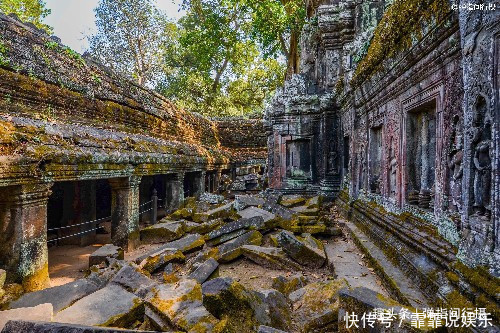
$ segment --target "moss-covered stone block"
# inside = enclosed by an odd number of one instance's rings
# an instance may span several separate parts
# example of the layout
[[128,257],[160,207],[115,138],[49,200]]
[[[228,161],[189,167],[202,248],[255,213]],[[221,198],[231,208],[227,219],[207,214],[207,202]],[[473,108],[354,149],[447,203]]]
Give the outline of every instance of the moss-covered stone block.
[[285,295],[289,295],[292,292],[306,286],[308,282],[307,278],[301,274],[296,274],[289,277],[280,276],[273,278],[272,287],[280,292]]
[[306,201],[306,199],[302,197],[294,197],[290,198],[282,198],[282,200],[280,202],[281,205],[285,207],[290,208],[299,206],[303,205]]
[[227,326],[228,332],[250,332],[254,331],[261,321],[269,321],[269,317],[265,312],[264,302],[258,296],[244,288],[244,286],[230,278],[216,278],[203,284],[203,303],[208,310],[217,318],[227,320]]
[[175,240],[181,238],[185,234],[186,230],[186,226],[185,221],[174,222],[166,220],[162,220],[161,222],[141,230],[140,235],[141,243],[146,244],[163,243]]

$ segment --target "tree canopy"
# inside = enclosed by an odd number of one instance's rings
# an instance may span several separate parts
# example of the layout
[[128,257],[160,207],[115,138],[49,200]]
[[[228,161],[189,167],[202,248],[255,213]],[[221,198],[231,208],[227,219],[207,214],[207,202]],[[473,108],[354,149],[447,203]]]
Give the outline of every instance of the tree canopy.
[[161,50],[167,46],[171,38],[173,28],[171,23],[166,18],[154,5],[151,0],[100,0],[95,10],[97,33],[89,38],[89,51],[100,61],[114,70],[132,78],[140,85],[154,85],[161,73]]
[[281,85],[285,77],[298,72],[299,59],[298,38],[306,17],[305,0],[184,0],[182,6],[186,13],[177,23],[170,22],[154,5],[153,0],[100,0],[95,12],[98,32],[89,38],[91,52],[106,65],[137,80],[138,84],[151,86],[183,108],[212,116],[241,115],[262,111],[277,87]]
[[24,22],[29,22],[33,24],[37,27],[43,29],[50,34],[52,33],[52,28],[46,24],[42,23],[43,19],[51,13],[51,10],[46,8],[46,3],[42,0],[0,0],[0,11],[6,14],[14,13]]
[[275,59],[264,59],[257,44],[251,37],[250,8],[242,1],[213,0],[209,1],[184,1],[184,7],[188,13],[178,22],[177,37],[177,45],[165,50],[166,77],[159,90],[182,107],[205,114],[218,116],[231,115],[241,115],[259,111],[275,89],[282,82],[283,70],[282,65]]

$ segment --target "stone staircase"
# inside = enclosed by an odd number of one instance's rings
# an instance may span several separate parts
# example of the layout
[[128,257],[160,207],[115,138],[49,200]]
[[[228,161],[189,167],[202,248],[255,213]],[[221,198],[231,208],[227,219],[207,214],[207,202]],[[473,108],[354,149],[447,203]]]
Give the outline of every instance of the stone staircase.
[[[364,199],[351,200],[346,191],[341,191],[335,205],[345,219],[342,225],[363,252],[393,297],[400,302],[420,309],[428,307],[461,308],[484,308],[490,313],[494,323],[498,323],[500,315],[497,290],[498,282],[480,267],[468,268],[456,258],[456,248],[439,235],[435,227],[427,221],[409,213],[396,214],[386,211],[383,207],[372,201]],[[471,331],[486,332],[491,331],[478,329]],[[497,325],[492,329],[498,329]]]
[[402,270],[395,266],[383,251],[372,242],[366,234],[362,231],[353,223],[348,221],[343,221],[342,226],[350,235],[360,250],[365,254],[365,258],[369,261],[372,267],[375,268],[376,272],[381,279],[385,287],[391,295],[401,303],[418,309],[429,307],[429,304],[426,298],[408,277],[404,274]]

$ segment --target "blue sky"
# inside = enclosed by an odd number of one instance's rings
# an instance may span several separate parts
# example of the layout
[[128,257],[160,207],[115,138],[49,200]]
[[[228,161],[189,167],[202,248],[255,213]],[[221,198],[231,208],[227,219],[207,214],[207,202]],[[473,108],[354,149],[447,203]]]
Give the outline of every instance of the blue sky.
[[[84,37],[85,35],[89,35],[96,30],[94,13],[93,9],[97,6],[99,0],[46,0],[46,7],[51,9],[51,14],[46,17],[44,22],[54,28],[54,34],[62,39],[62,43],[81,53],[85,51],[88,45]],[[171,19],[176,20],[183,14],[179,12],[179,5],[183,0],[156,0],[156,4],[158,8],[166,13]]]

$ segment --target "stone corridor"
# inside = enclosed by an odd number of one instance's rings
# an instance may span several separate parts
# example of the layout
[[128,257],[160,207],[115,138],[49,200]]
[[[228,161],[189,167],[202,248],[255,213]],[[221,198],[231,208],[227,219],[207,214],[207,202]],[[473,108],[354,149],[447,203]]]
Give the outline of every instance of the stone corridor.
[[292,75],[276,93],[262,118],[208,118],[178,108],[163,96],[122,78],[88,57],[71,53],[56,39],[13,16],[0,15],[0,40],[6,61],[0,63],[0,332],[81,333],[161,331],[166,332],[261,332],[500,332],[500,127],[499,10],[457,10],[446,0],[371,1],[327,0],[306,2],[308,19],[300,38],[300,72]]

